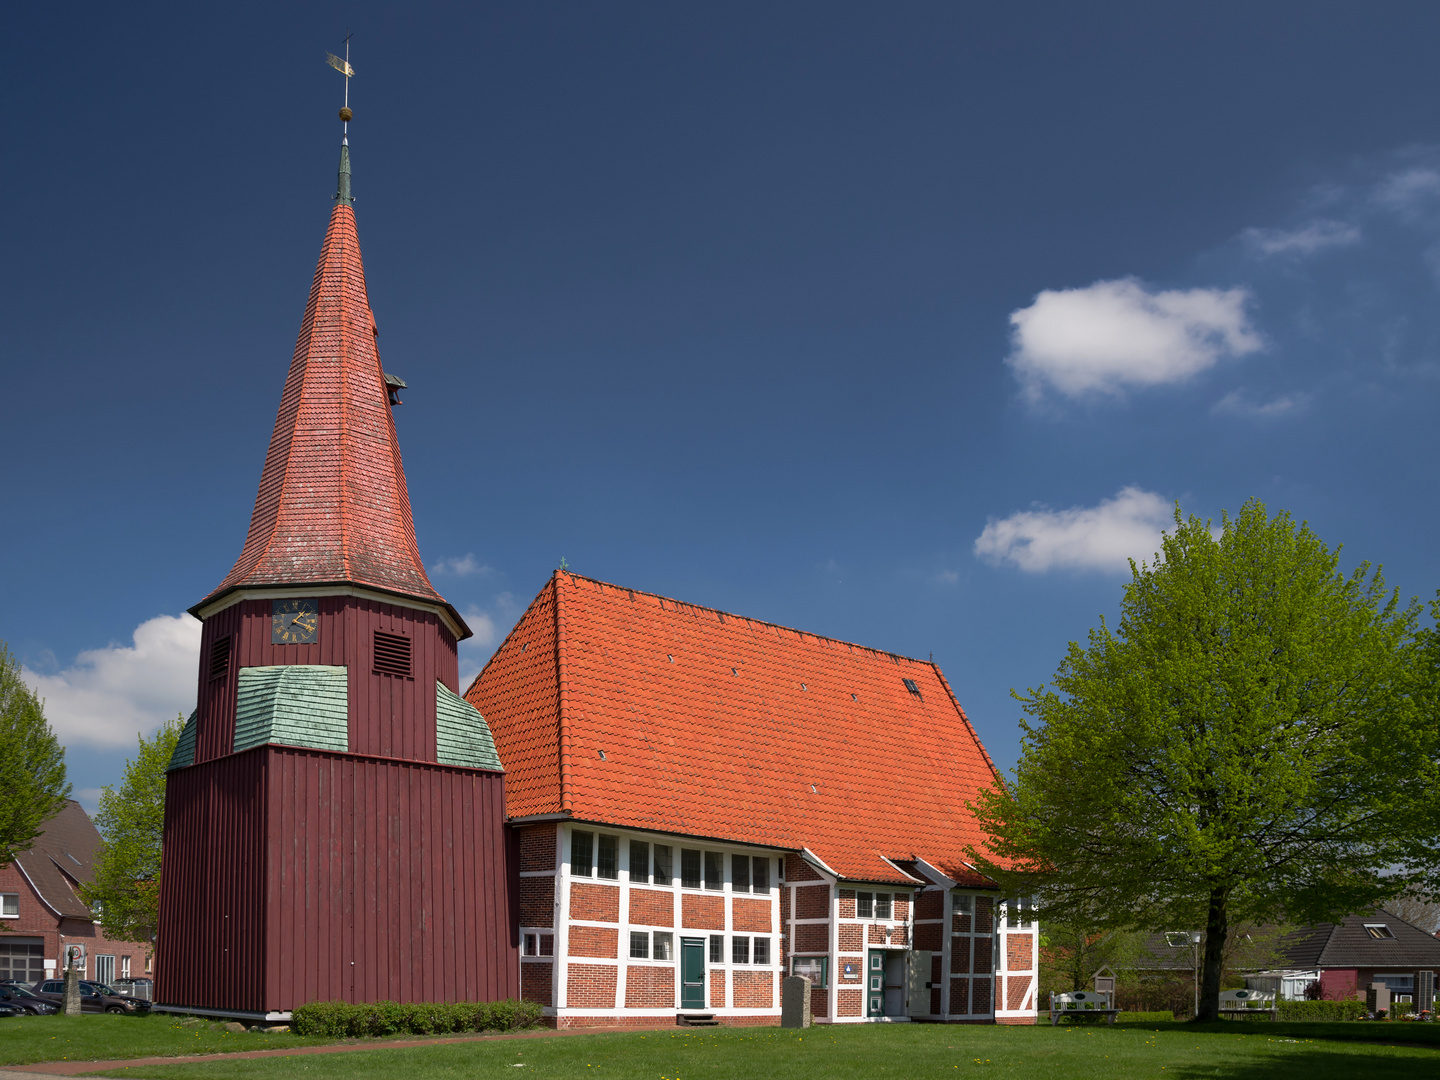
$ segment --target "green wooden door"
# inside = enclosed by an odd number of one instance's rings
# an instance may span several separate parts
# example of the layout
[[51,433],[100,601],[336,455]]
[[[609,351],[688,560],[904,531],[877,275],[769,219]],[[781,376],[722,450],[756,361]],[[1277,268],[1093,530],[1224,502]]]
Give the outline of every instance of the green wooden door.
[[866,1015],[873,1017],[885,1015],[885,952],[881,950],[869,950],[868,956],[866,980]]
[[704,1009],[706,1004],[704,943],[702,939],[682,938],[681,947],[681,1009]]

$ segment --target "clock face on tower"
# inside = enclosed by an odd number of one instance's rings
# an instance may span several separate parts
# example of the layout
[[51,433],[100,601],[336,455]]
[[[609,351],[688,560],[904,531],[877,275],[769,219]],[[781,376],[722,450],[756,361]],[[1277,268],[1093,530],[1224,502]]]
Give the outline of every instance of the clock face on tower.
[[292,644],[315,643],[318,633],[318,608],[316,602],[310,599],[276,599],[272,605],[272,644]]

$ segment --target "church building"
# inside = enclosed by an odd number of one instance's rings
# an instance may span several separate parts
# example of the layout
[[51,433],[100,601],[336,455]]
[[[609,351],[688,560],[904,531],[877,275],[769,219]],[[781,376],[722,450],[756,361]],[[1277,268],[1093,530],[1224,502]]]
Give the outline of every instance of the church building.
[[984,838],[966,804],[999,776],[938,665],[557,571],[462,697],[456,647],[471,631],[429,580],[419,553],[393,416],[402,381],[384,371],[357,238],[347,137],[342,143],[337,191],[259,484],[248,533],[233,569],[190,612],[203,623],[196,710],[185,725],[167,777],[156,987],[157,1007],[229,1017],[282,1020],[304,1002],[489,1000],[521,996],[541,1004],[555,1026],[649,1026],[667,1022],[778,1024],[782,977],[807,974],[818,1021],[1034,1023],[1039,934],[1024,904],[1008,900],[965,859]]

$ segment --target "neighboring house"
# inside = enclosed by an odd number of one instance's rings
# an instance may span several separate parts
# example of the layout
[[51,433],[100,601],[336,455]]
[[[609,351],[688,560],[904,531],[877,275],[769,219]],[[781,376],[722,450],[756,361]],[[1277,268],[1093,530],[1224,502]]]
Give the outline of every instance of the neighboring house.
[[60,971],[63,951],[71,945],[84,946],[83,977],[108,984],[118,978],[148,976],[151,964],[151,947],[107,938],[102,925],[78,895],[78,887],[89,882],[102,837],[78,802],[69,800],[58,814],[48,820],[33,846],[0,871],[0,980],[14,979],[33,983]]
[[724,1023],[775,1023],[781,977],[791,971],[812,977],[814,1016],[830,1023],[915,1019],[1033,1024],[1036,1013],[1037,930],[1023,909],[1008,917],[995,885],[965,863],[965,851],[984,837],[966,804],[998,775],[937,665],[557,571],[465,695],[486,718],[507,771],[506,816],[519,833],[521,988],[562,1026],[645,1024],[680,1011],[712,1013]]
[[1432,995],[1436,971],[1440,973],[1440,939],[1381,909],[1297,930],[1280,941],[1287,971],[1263,972],[1252,978],[1282,978],[1288,974],[1293,987],[1307,973],[1319,982],[1320,997],[1325,1000],[1362,999],[1370,983],[1385,983],[1395,1000],[1418,1002],[1428,984]]

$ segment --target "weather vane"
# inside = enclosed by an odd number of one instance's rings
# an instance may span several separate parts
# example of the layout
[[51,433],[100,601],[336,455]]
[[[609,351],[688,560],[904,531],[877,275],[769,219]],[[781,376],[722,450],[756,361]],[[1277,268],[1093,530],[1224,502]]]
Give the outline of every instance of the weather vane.
[[331,53],[326,52],[326,60],[327,64],[345,76],[344,104],[339,112],[339,117],[342,121],[344,135],[348,137],[348,123],[353,115],[348,105],[348,88],[350,79],[355,73],[349,62],[351,34],[348,30],[344,40],[345,48],[345,58],[343,59]]

